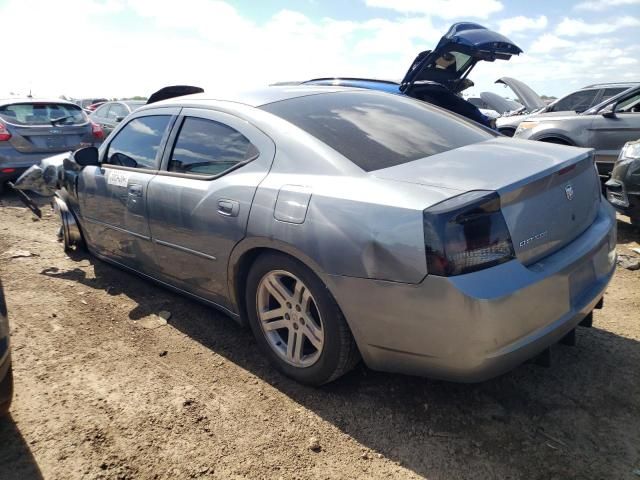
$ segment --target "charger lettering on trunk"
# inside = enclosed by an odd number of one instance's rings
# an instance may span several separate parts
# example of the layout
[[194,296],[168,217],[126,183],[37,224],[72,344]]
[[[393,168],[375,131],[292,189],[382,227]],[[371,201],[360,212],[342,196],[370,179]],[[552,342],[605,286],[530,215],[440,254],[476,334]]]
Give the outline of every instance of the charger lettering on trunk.
[[519,245],[520,247],[524,247],[537,240],[539,240],[543,238],[547,235],[547,231],[546,231],[539,233],[532,236],[520,242]]

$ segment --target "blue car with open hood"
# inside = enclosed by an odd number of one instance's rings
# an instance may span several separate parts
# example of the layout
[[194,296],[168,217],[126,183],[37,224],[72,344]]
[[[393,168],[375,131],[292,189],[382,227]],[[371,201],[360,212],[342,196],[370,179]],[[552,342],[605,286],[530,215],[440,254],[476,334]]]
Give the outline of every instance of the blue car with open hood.
[[405,95],[428,102],[459,114],[486,126],[492,126],[490,119],[483,115],[477,107],[459,96],[461,92],[473,85],[468,75],[479,62],[484,61],[509,60],[512,56],[522,54],[522,49],[506,37],[479,24],[468,22],[462,22],[452,25],[433,50],[422,51],[414,60],[400,83],[371,79],[337,77],[333,78],[320,78],[302,82],[308,85],[323,85],[346,86],[378,90]]

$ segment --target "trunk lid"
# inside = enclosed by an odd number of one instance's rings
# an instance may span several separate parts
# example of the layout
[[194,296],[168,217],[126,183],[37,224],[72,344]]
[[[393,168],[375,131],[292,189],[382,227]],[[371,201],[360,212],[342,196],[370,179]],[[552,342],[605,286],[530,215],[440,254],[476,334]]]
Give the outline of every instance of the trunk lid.
[[462,22],[453,24],[439,42],[433,51],[424,51],[417,56],[402,80],[402,87],[403,91],[412,83],[419,80],[433,81],[444,84],[453,91],[459,91],[460,80],[466,77],[475,64],[479,61],[495,61],[496,59],[509,60],[511,56],[521,54],[522,50],[514,43],[506,37],[481,25],[470,22]]
[[514,78],[508,77],[501,77],[494,83],[500,83],[509,87],[513,91],[520,101],[527,109],[529,111],[537,110],[546,107],[546,103],[544,101],[533,89],[523,82]]
[[88,124],[76,126],[57,126],[53,127],[33,126],[19,126],[6,124],[7,128],[12,136],[9,142],[17,151],[24,153],[51,153],[62,152],[75,149],[84,144],[91,143],[91,126]]
[[459,192],[478,190],[497,191],[501,198],[502,211],[511,235],[516,257],[525,264],[530,264],[565,246],[588,228],[596,217],[601,196],[599,179],[594,167],[592,150],[503,138],[495,139],[470,145],[412,162],[372,172],[376,177],[389,180],[449,188]]

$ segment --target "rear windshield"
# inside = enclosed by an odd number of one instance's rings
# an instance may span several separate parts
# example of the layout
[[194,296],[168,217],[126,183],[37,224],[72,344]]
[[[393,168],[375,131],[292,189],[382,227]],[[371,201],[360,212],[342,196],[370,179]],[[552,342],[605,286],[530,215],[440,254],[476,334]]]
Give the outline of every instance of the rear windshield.
[[397,95],[369,92],[341,92],[300,97],[264,105],[261,108],[286,120],[309,133],[339,152],[367,172],[394,166],[493,138],[493,135],[479,126],[420,101]]
[[0,119],[12,124],[19,125],[69,125],[86,123],[87,119],[84,113],[78,106],[70,104],[46,103],[20,103],[0,106]]

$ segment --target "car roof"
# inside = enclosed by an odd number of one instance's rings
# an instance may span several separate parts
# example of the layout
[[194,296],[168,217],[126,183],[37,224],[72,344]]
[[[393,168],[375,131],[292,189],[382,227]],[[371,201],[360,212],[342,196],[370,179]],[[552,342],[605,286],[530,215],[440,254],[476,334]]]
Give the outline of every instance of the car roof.
[[335,86],[320,86],[302,85],[300,86],[269,86],[256,89],[241,90],[222,92],[218,94],[206,93],[193,94],[172,98],[148,105],[149,108],[161,106],[177,106],[185,104],[205,104],[216,101],[230,102],[243,104],[254,107],[259,107],[267,104],[299,97],[313,95],[355,90],[351,88]]
[[10,98],[0,99],[0,106],[4,106],[13,104],[24,103],[54,103],[72,105],[77,106],[75,103],[65,100],[57,98],[35,98],[23,97],[21,98],[15,97]]
[[344,77],[329,77],[325,78],[317,78],[300,83],[303,85],[321,85],[338,86],[371,89],[379,90],[396,94],[400,93],[400,84],[397,82],[386,80],[362,78]]
[[640,85],[640,82],[617,82],[613,83],[603,83],[588,85],[581,89],[602,88],[613,88],[620,87],[625,88],[630,88],[637,85]]

